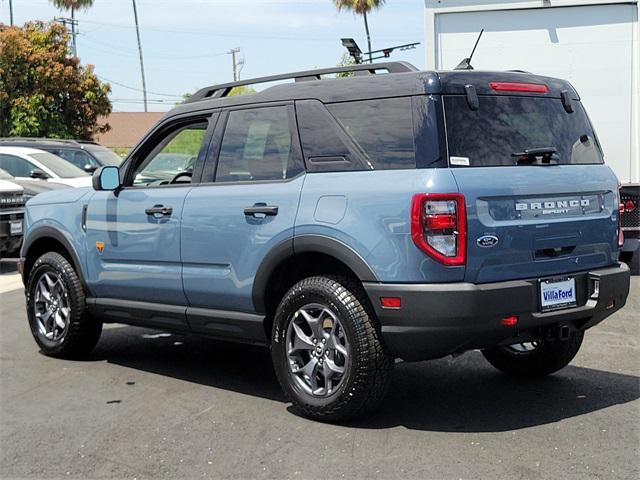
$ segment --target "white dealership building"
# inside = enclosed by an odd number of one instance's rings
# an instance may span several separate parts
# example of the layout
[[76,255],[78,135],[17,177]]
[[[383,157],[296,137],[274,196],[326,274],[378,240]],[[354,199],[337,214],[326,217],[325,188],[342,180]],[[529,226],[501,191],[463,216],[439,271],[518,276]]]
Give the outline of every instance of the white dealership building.
[[640,85],[640,57],[638,19],[638,1],[538,0],[494,1],[464,0],[425,0],[426,47],[426,69],[453,69],[463,58],[468,57],[481,29],[484,33],[472,59],[473,68],[481,70],[522,70],[569,80],[578,91],[594,125],[605,154],[605,160],[614,170],[623,184],[640,184],[640,125],[639,121]]

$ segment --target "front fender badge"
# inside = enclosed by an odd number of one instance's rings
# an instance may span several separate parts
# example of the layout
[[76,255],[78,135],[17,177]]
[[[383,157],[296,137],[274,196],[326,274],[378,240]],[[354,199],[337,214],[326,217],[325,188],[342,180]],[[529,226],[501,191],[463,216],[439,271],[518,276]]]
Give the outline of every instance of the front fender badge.
[[95,245],[99,255],[102,255],[104,248],[104,242],[100,241],[97,241]]
[[499,241],[498,237],[494,235],[483,235],[477,239],[477,245],[483,248],[489,248],[495,246]]

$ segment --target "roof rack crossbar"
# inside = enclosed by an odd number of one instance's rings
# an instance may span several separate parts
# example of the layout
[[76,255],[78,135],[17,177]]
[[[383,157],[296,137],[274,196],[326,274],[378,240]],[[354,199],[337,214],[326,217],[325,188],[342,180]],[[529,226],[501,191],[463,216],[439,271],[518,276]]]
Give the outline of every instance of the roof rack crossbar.
[[374,64],[359,64],[318,69],[268,76],[209,86],[201,89],[187,99],[184,103],[190,103],[203,100],[209,98],[217,98],[226,97],[233,88],[237,87],[284,80],[289,80],[293,79],[296,82],[319,80],[325,75],[340,73],[352,72],[357,75],[373,75],[380,71],[385,71],[389,73],[395,73],[414,72],[419,70],[408,62],[385,62]]

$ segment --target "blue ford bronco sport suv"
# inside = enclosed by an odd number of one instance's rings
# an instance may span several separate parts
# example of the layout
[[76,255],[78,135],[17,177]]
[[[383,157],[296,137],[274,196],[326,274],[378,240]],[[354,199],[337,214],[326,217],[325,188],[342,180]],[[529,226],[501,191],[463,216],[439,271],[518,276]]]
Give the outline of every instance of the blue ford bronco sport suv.
[[[22,262],[28,317],[33,336],[44,354],[68,358],[88,353],[98,342],[103,322],[115,322],[270,346],[275,372],[288,399],[308,418],[335,421],[367,413],[381,401],[388,387],[394,359],[426,360],[480,348],[491,365],[508,374],[527,377],[547,375],[567,366],[581,346],[584,332],[624,306],[629,289],[629,269],[617,261],[620,237],[618,181],[603,159],[599,143],[576,91],[565,81],[520,72],[418,71],[407,63],[385,63],[309,71],[207,87],[171,111],[147,134],[120,167],[103,167],[95,172],[93,188],[47,192],[28,202]],[[236,85],[292,79],[251,95],[228,96]],[[331,74],[347,72],[347,78],[327,78]],[[185,170],[185,157],[193,159]]]

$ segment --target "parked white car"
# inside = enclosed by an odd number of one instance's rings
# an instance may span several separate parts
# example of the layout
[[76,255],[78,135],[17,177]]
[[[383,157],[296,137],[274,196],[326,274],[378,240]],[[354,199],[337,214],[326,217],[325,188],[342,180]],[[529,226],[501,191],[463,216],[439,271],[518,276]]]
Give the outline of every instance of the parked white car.
[[26,147],[0,147],[0,167],[19,180],[34,179],[64,184],[73,187],[80,187],[91,186],[92,182],[91,177],[88,173],[53,154],[45,151]]

